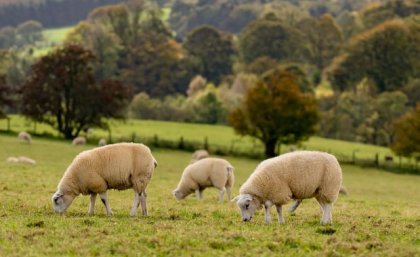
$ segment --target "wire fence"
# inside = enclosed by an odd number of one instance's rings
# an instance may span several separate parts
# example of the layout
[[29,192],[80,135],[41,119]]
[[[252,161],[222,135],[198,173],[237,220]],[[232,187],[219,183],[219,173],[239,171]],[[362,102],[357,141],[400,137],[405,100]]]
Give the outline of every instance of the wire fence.
[[[139,136],[135,133],[131,133],[130,135],[113,137],[110,133],[108,137],[108,143],[127,142],[132,142],[143,143],[153,148],[161,148],[178,150],[192,152],[198,149],[207,149],[212,155],[227,156],[242,157],[261,160],[265,159],[263,146],[255,142],[251,145],[245,145],[241,144],[236,140],[231,140],[230,144],[218,144],[210,141],[205,136],[202,141],[196,140],[189,140],[182,136],[178,140],[161,138],[158,134],[150,137],[144,136]],[[370,157],[358,150],[351,150],[345,153],[332,151],[328,149],[300,147],[292,146],[294,147],[284,147],[277,149],[280,154],[296,150],[315,150],[327,152],[336,156],[340,163],[356,165],[363,167],[373,167],[397,173],[407,173],[420,175],[420,164],[418,160],[413,158],[411,159],[375,153]],[[45,133],[40,134],[34,133],[34,136],[58,140],[62,140],[53,134]],[[95,136],[90,136],[87,140],[87,144],[96,145],[100,138]],[[16,132],[9,130],[0,130],[4,134],[11,134],[16,135]]]

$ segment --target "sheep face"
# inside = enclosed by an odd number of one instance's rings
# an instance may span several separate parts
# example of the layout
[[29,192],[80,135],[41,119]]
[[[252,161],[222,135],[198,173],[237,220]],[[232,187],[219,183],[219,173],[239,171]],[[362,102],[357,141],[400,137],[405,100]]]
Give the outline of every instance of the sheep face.
[[181,200],[185,198],[186,195],[178,189],[175,189],[173,192],[173,194],[176,198],[177,200]]
[[52,202],[54,211],[57,213],[62,213],[66,211],[67,209],[71,204],[75,197],[75,196],[67,194],[65,194],[59,191],[57,191],[52,197]]
[[259,200],[249,194],[242,194],[231,200],[233,201],[237,201],[237,204],[241,212],[241,215],[244,222],[247,222],[251,220],[254,213],[260,206]]

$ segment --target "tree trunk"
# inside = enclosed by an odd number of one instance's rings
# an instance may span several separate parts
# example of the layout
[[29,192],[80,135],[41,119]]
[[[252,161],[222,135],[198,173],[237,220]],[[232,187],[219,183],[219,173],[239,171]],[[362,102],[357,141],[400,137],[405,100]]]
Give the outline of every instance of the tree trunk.
[[275,157],[276,155],[275,149],[277,141],[277,139],[270,139],[264,142],[265,146],[265,156],[268,158]]

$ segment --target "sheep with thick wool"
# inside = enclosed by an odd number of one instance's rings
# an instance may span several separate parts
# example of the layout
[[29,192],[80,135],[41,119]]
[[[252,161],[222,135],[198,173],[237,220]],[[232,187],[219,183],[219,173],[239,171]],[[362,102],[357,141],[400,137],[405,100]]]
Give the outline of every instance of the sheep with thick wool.
[[106,146],[82,152],[75,158],[67,169],[58,185],[57,190],[52,197],[53,209],[58,213],[63,213],[71,204],[75,197],[81,194],[90,196],[89,214],[94,214],[94,207],[97,194],[99,194],[102,201],[106,209],[107,215],[111,215],[112,213],[107,197],[107,190],[111,189],[124,190],[132,187],[135,193],[133,206],[130,213],[131,217],[135,215],[140,203],[142,208],[142,214],[147,217],[146,192],[146,188],[151,178],[157,163],[149,148],[143,144],[127,143],[120,143]]
[[334,156],[327,153],[314,151],[298,151],[287,153],[261,162],[240,189],[240,195],[234,199],[240,209],[243,221],[250,221],[255,211],[261,206],[265,206],[265,219],[266,223],[271,223],[270,206],[275,205],[277,210],[279,223],[284,223],[284,219],[282,213],[282,206],[293,199],[300,200],[315,197],[321,207],[322,213],[321,224],[327,224],[331,223],[332,217],[331,213],[333,204],[337,199],[342,183],[342,173],[341,168],[337,160]]
[[105,139],[103,138],[101,138],[98,142],[98,146],[105,146],[107,143]]
[[197,150],[192,154],[192,158],[191,163],[195,162],[202,159],[210,157],[209,156],[209,155],[208,151],[204,149],[199,149],[201,150]]
[[74,138],[72,141],[72,145],[85,145],[86,143],[86,138],[82,136],[81,136]]
[[11,163],[28,164],[32,165],[36,165],[36,161],[28,157],[23,156],[15,157],[12,156],[7,158],[7,162]]
[[27,142],[25,143],[31,144],[32,140],[31,136],[28,132],[22,131],[18,134],[18,139],[22,142]]
[[225,190],[230,201],[231,197],[231,189],[234,183],[234,167],[227,161],[220,158],[206,158],[197,161],[187,166],[183,172],[181,179],[177,187],[173,192],[173,193],[178,200],[182,199],[194,192],[195,192],[198,199],[201,199],[203,190],[208,187],[214,187],[220,190],[219,193],[219,202],[222,203]]

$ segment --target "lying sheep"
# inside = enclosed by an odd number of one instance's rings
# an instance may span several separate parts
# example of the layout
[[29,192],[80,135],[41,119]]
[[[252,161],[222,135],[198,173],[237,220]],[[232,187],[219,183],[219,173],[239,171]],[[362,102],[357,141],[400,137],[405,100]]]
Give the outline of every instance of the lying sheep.
[[36,161],[30,158],[24,156],[21,156],[17,157],[11,157],[7,158],[7,160],[6,161],[10,163],[16,163],[25,164],[36,165]]
[[105,146],[107,143],[105,139],[103,138],[101,138],[98,143],[98,146]]
[[234,168],[228,161],[218,158],[205,158],[187,166],[183,172],[181,179],[177,187],[173,192],[174,195],[179,201],[195,191],[197,198],[201,199],[203,190],[208,187],[215,187],[220,190],[219,195],[219,202],[222,203],[225,190],[230,201],[231,197],[231,189],[234,183]]
[[207,150],[201,149],[202,150],[197,150],[193,153],[192,158],[192,163],[199,160],[209,157],[209,154]]
[[340,166],[337,160],[334,156],[327,153],[312,151],[296,151],[276,157],[261,162],[240,189],[240,195],[235,198],[240,209],[243,221],[250,221],[256,209],[263,205],[265,208],[265,219],[266,223],[271,223],[271,216],[269,210],[272,205],[275,205],[277,210],[279,223],[284,223],[284,219],[282,213],[282,206],[292,199],[300,200],[315,197],[323,211],[321,224],[330,224],[332,217],[331,212],[333,203],[337,199],[342,182],[342,174]]
[[24,131],[23,131],[18,134],[18,138],[21,142],[25,142],[29,144],[31,144],[32,140],[31,135],[28,133]]
[[72,142],[72,145],[85,145],[86,143],[86,138],[82,136],[81,136],[74,138]]
[[124,190],[129,188],[133,188],[135,195],[133,206],[130,213],[131,217],[135,215],[140,203],[142,208],[142,214],[147,217],[146,194],[146,188],[152,176],[154,169],[157,165],[156,161],[148,147],[142,144],[126,143],[120,143],[97,148],[82,152],[75,158],[67,169],[58,185],[57,190],[52,197],[53,209],[58,213],[63,213],[71,204],[75,197],[81,194],[86,195],[90,194],[89,214],[94,214],[94,207],[97,193],[106,207],[107,216],[113,214],[107,199],[107,190],[111,189]]

